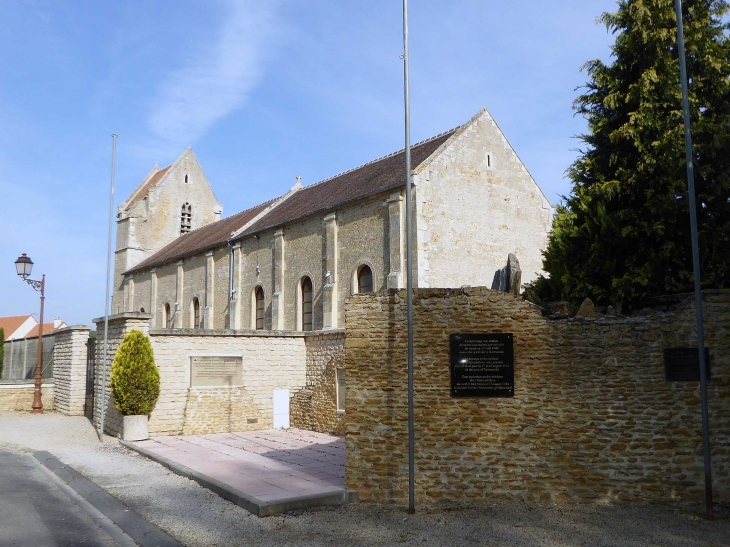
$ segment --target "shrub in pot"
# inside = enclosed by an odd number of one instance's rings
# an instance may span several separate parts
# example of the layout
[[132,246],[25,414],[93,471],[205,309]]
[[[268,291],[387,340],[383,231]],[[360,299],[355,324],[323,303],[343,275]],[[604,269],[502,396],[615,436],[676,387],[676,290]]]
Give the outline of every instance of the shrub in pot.
[[160,378],[158,370],[154,362],[154,356],[150,340],[140,331],[132,330],[123,339],[115,355],[112,366],[111,379],[111,389],[116,407],[123,417],[123,426],[122,439],[127,441],[142,440],[148,438],[148,416],[153,409],[159,396],[160,388]]

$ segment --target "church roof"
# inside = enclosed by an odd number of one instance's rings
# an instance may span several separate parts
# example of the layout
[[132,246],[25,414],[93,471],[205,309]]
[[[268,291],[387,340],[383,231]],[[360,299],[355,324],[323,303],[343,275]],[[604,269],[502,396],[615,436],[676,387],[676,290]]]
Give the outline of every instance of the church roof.
[[[213,223],[178,238],[156,253],[125,273],[132,273],[177,260],[219,247],[232,239],[238,240],[262,231],[281,226],[287,223],[330,210],[404,185],[405,150],[401,150],[325,180],[302,188],[289,194]],[[413,170],[428,158],[460,128],[456,128],[416,144],[411,147],[411,161]],[[244,229],[233,238],[232,233]]]
[[[249,235],[315,214],[334,209],[351,202],[393,189],[404,185],[405,150],[402,150],[320,182],[303,188],[248,228],[241,236]],[[411,153],[412,168],[415,168],[437,150],[457,130],[452,130],[412,146]]]
[[272,203],[267,202],[198,229],[179,237],[153,255],[144,260],[126,273],[134,272],[177,260],[219,247],[231,239],[232,233],[244,226]]
[[125,210],[129,209],[140,200],[148,196],[150,188],[159,182],[172,165],[171,165],[159,170],[152,176],[149,179],[134,195],[130,201],[126,204]]

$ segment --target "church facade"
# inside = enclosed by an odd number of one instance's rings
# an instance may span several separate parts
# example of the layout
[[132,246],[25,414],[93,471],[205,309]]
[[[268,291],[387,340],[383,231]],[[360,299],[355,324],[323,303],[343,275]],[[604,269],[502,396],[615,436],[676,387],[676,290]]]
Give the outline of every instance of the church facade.
[[[310,331],[344,328],[344,300],[353,294],[405,287],[405,238],[404,151],[397,152],[304,188],[299,183],[282,196],[221,220],[222,208],[190,148],[175,163],[163,169],[154,168],[119,208],[113,312],[144,312],[152,315],[150,328]],[[460,287],[466,285],[490,285],[495,271],[503,267],[510,252],[520,257],[524,282],[529,282],[541,271],[542,257],[554,210],[489,113],[483,109],[464,125],[412,146],[413,186],[414,282],[417,287]]]

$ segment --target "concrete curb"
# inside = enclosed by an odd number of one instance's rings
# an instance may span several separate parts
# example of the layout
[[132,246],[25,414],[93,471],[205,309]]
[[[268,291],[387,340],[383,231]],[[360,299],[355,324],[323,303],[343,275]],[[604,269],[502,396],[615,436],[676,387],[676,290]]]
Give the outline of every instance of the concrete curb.
[[36,451],[32,455],[46,468],[105,516],[142,547],[184,547],[158,527],[151,523],[119,501],[93,482],[66,465],[50,453],[46,451]]
[[332,506],[354,503],[358,501],[356,492],[346,490],[324,494],[317,494],[297,497],[279,501],[269,501],[261,500],[213,478],[193,470],[187,467],[127,441],[119,440],[122,445],[164,466],[174,473],[194,481],[203,487],[210,490],[224,499],[239,506],[257,516],[264,517],[299,509],[304,509],[322,506]]

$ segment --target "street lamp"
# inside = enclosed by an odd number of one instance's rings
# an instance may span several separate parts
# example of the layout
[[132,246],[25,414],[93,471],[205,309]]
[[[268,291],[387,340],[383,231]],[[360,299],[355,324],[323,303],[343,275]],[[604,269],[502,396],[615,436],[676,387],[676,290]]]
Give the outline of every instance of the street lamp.
[[41,304],[40,309],[40,317],[37,359],[35,379],[35,386],[34,397],[32,407],[32,413],[43,413],[43,407],[41,397],[42,369],[43,333],[45,274],[42,277],[41,281],[29,279],[32,270],[33,262],[24,252],[15,262],[17,274],[37,291],[41,293],[40,300]]

